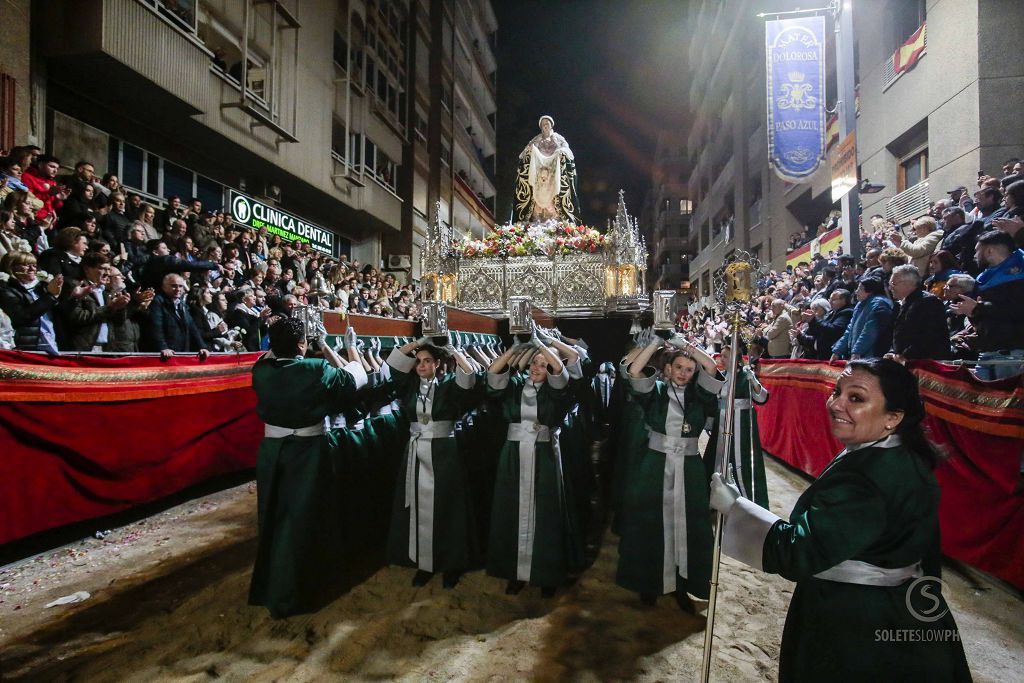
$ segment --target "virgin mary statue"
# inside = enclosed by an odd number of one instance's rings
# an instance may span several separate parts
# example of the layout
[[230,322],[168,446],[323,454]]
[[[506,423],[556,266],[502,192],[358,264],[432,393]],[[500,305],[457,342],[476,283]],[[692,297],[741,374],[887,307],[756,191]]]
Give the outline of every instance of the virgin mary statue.
[[529,142],[521,153],[516,182],[515,211],[519,221],[539,222],[554,219],[579,223],[579,210],[576,189],[576,173],[574,156],[564,137],[553,131],[554,121],[551,116],[545,115],[539,118],[540,133]]

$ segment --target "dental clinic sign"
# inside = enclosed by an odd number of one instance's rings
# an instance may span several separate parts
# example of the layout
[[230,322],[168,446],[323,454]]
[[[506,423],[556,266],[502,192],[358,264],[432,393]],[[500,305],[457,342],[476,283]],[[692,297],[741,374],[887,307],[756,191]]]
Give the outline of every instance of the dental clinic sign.
[[766,58],[769,161],[779,175],[788,182],[799,182],[814,173],[826,157],[825,85],[825,17],[813,17],[766,21]]
[[229,196],[229,204],[234,221],[255,230],[266,228],[269,234],[277,235],[288,241],[298,241],[309,243],[317,250],[334,256],[335,235],[327,229],[308,223],[293,215],[231,189]]

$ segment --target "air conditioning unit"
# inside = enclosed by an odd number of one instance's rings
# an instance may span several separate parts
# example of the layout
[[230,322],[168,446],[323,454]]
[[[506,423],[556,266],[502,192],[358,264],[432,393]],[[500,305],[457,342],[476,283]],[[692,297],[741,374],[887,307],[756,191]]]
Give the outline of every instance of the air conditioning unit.
[[411,269],[411,256],[402,254],[400,255],[396,254],[387,256],[387,268],[390,270],[407,270]]

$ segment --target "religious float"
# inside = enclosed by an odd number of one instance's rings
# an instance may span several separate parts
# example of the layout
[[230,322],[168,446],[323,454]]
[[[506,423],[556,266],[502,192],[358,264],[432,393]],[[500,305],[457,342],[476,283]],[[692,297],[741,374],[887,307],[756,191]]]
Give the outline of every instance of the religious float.
[[616,215],[604,233],[580,223],[579,217],[574,156],[564,138],[553,131],[553,118],[544,115],[539,122],[541,131],[520,154],[514,204],[515,222],[498,226],[482,239],[455,240],[451,229],[435,220],[429,229],[423,257],[424,299],[443,302],[459,308],[496,317],[507,317],[510,297],[529,297],[533,305],[559,317],[599,317],[611,314],[635,314],[649,306],[643,282],[648,253],[636,221],[626,210],[624,192],[620,191]]

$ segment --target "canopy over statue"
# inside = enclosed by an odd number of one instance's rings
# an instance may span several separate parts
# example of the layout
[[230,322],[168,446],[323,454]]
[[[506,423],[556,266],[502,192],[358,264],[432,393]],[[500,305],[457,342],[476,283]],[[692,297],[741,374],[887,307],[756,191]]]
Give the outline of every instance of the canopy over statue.
[[553,131],[554,121],[551,116],[545,115],[539,118],[540,133],[529,142],[521,153],[516,183],[515,206],[517,220],[534,222],[554,219],[579,223],[579,205],[576,190],[576,173],[574,156],[565,138]]

